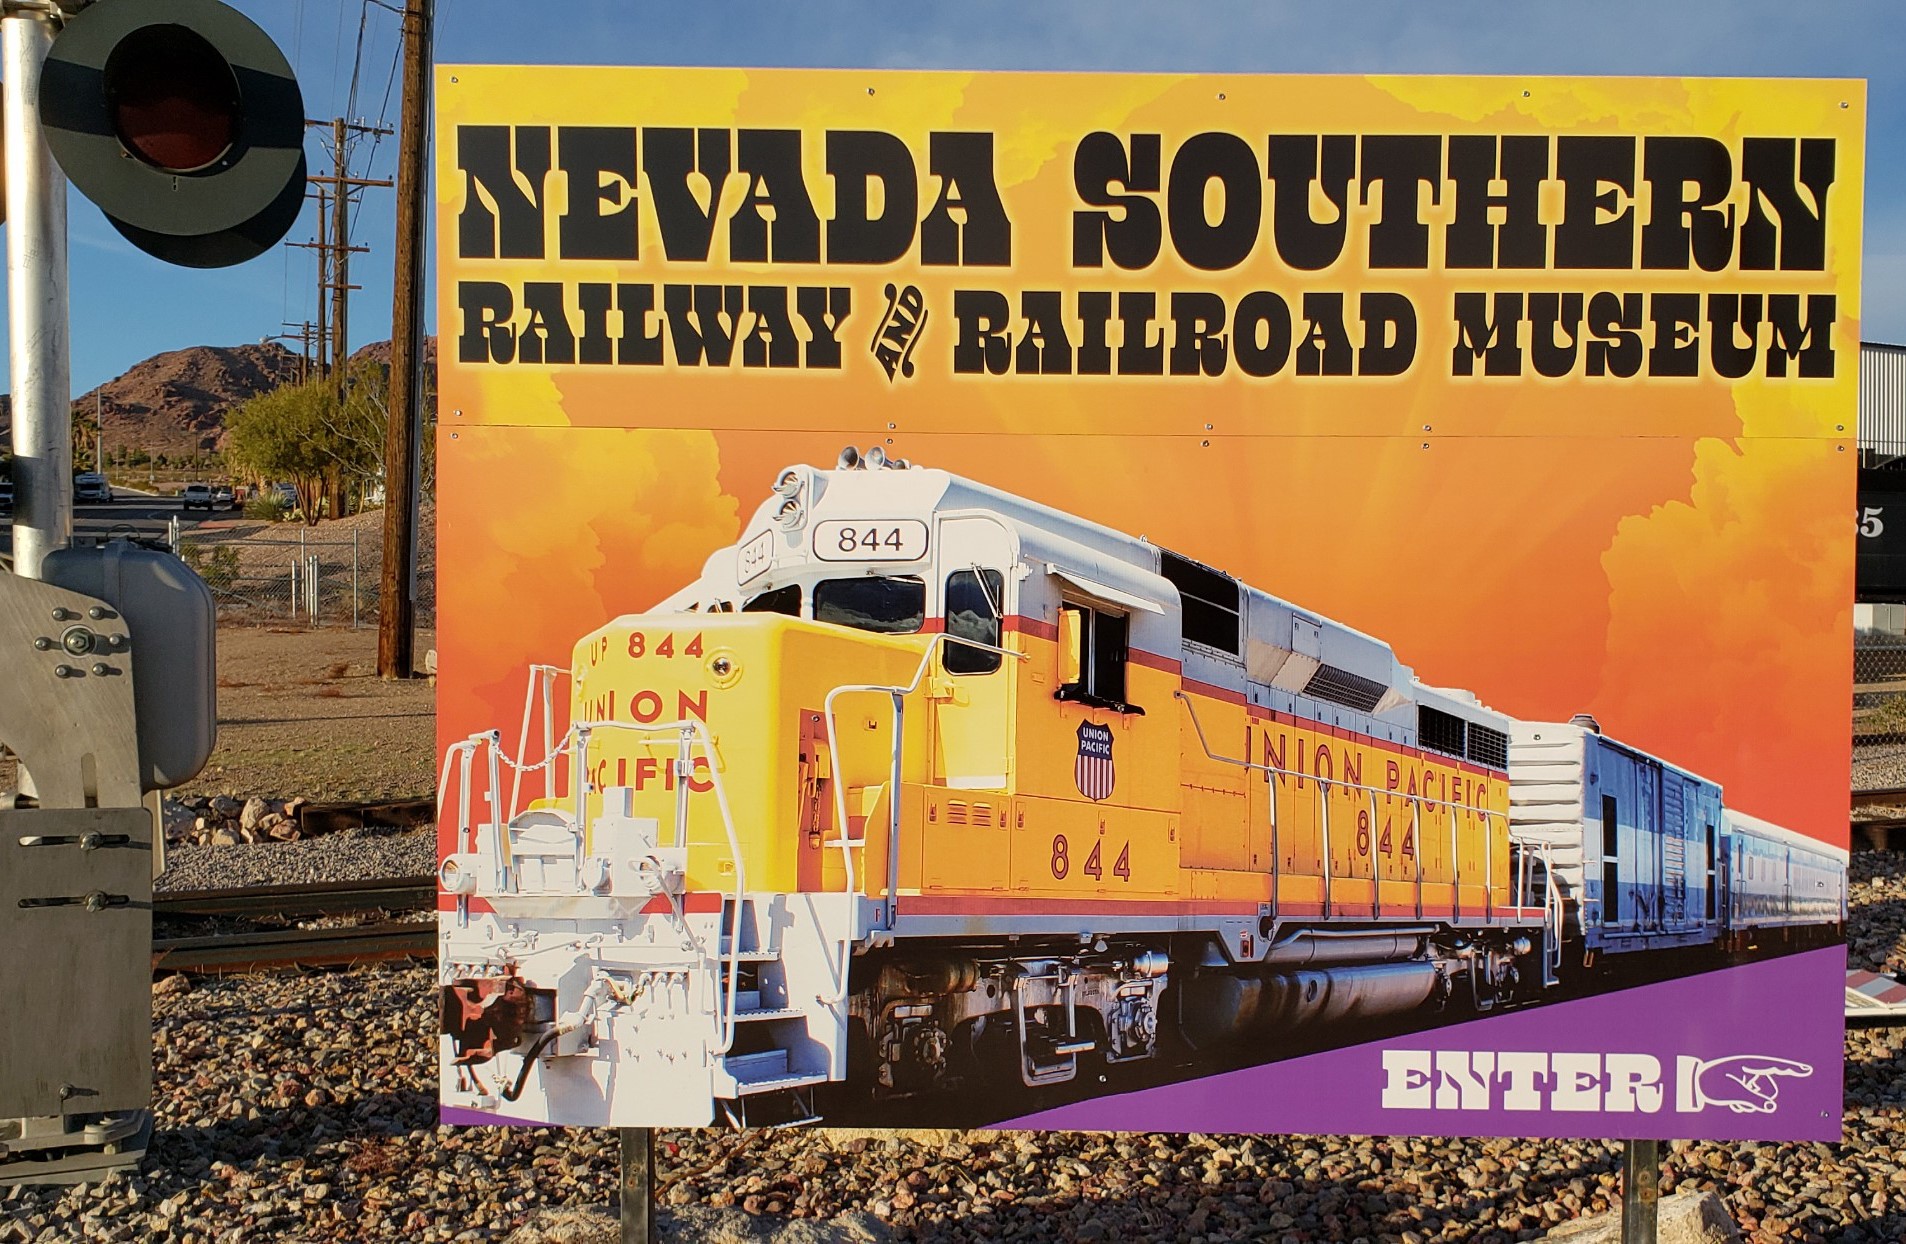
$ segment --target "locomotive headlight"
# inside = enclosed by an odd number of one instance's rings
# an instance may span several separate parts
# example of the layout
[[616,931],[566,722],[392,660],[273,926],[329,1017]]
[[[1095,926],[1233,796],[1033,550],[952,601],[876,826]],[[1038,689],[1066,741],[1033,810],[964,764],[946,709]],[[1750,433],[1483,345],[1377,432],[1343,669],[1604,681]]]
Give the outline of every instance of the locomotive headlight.
[[448,855],[439,866],[438,877],[441,888],[448,894],[459,896],[473,895],[477,887],[480,861],[478,856],[467,853]]
[[773,487],[773,493],[791,499],[798,497],[803,483],[803,476],[797,468],[789,467],[780,473]]
[[742,665],[732,651],[724,649],[717,649],[708,655],[705,666],[710,680],[717,688],[725,690],[736,686],[742,675]]
[[784,531],[793,531],[799,528],[804,520],[804,509],[798,501],[790,498],[782,503],[776,512],[776,521]]

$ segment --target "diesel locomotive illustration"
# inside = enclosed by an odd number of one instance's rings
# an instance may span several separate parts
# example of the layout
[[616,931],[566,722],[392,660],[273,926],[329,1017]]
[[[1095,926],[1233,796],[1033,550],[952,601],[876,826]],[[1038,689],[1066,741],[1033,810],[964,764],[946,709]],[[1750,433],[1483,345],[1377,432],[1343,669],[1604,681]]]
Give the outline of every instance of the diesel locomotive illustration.
[[1423,1014],[1458,1019],[1543,999],[1643,963],[1682,972],[1839,939],[1845,915],[1846,853],[1727,808],[1719,785],[1603,735],[1594,720],[1513,721],[1466,692],[1423,685],[1385,644],[1152,543],[956,475],[848,450],[834,469],[786,468],[735,544],[713,553],[699,578],[644,613],[615,618],[578,641],[569,670],[532,666],[517,755],[491,730],[451,747],[442,778],[457,842],[441,865],[442,1100],[446,1105],[569,1124],[649,1126],[813,1120],[845,1101],[897,1104],[988,1086],[1117,1085],[1140,1066],[1245,1048],[1275,1058],[1281,1041]]

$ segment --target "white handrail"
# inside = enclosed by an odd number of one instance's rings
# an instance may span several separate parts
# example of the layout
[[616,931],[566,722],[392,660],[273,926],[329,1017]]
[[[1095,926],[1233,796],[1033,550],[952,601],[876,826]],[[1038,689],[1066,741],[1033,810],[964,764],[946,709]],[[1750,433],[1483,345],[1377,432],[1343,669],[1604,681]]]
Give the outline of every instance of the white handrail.
[[[719,929],[715,959],[726,961],[726,996],[720,1013],[721,1041],[713,1054],[725,1054],[732,1046],[736,1025],[735,1017],[743,901],[745,893],[745,864],[712,740],[703,722],[686,718],[674,722],[650,724],[614,721],[577,722],[571,732],[579,735],[578,766],[574,775],[580,804],[587,795],[588,775],[581,763],[587,732],[599,729],[613,729],[639,733],[676,733],[684,738],[693,737],[708,761],[710,779],[734,865],[734,921],[726,954],[719,949]],[[689,842],[685,817],[676,826],[676,847],[686,847]],[[709,957],[704,946],[703,957]],[[679,806],[687,807],[684,799]]]
[[1344,789],[1418,801],[1432,807],[1444,807],[1473,812],[1488,818],[1507,819],[1508,813],[1454,800],[1439,800],[1423,794],[1412,794],[1334,778],[1328,778],[1312,773],[1263,764],[1217,753],[1211,749],[1201,725],[1186,693],[1177,690],[1173,696],[1184,701],[1207,758],[1255,771],[1317,782],[1322,787],[1340,787]]
[[1021,660],[1028,660],[1030,655],[943,632],[931,636],[911,679],[906,685],[846,684],[835,687],[824,696],[823,713],[829,750],[829,764],[834,796],[836,842],[842,849],[846,893],[856,892],[856,881],[851,852],[853,848],[866,846],[865,830],[858,841],[850,837],[840,750],[834,712],[835,699],[844,694],[888,694],[894,706],[894,735],[890,751],[889,816],[889,878],[885,899],[887,928],[893,927],[897,902],[898,839],[900,828],[899,792],[903,736],[904,698],[918,689],[930,668],[934,654],[947,641]]
[[[1422,806],[1448,809],[1451,828],[1452,894],[1453,911],[1461,912],[1458,811],[1480,814],[1486,825],[1492,818],[1508,822],[1508,813],[1454,800],[1436,799],[1421,793],[1412,794],[1261,763],[1216,752],[1212,748],[1189,696],[1180,689],[1172,694],[1183,703],[1206,758],[1270,775],[1316,781],[1327,797],[1319,806],[1324,846],[1324,898],[1325,916],[1331,911],[1328,795],[1330,787],[1376,795],[1409,800],[1412,813],[1411,840],[1416,861],[1419,919],[1422,911],[1422,870],[1418,830]],[[1486,851],[1485,886],[1492,885],[1493,851]],[[1485,919],[1493,919],[1493,895],[1485,894]],[[1276,831],[1276,796],[1274,790],[1271,797],[1272,827]]]
[[[835,807],[835,842],[842,851],[845,893],[852,897],[857,892],[852,850],[866,845],[865,827],[858,841],[850,836],[846,810],[845,787],[834,709],[835,698],[846,693],[888,694],[893,708],[893,737],[890,750],[888,791],[889,825],[887,838],[888,878],[883,902],[885,929],[892,930],[897,922],[901,786],[904,732],[904,698],[919,688],[931,666],[934,653],[948,641],[1023,661],[1030,655],[944,632],[932,635],[910,680],[906,685],[848,684],[835,687],[824,697],[823,710],[829,753],[829,768]],[[836,969],[837,991],[832,995],[817,998],[824,1005],[834,1006],[847,995],[852,948],[857,931],[851,919],[843,927]]]
[[[553,688],[557,679],[569,675],[569,670],[554,665],[532,664],[529,668],[516,756],[526,754],[530,722],[538,690],[542,692],[543,728],[543,745],[546,756],[554,751],[553,722]],[[522,775],[532,769],[512,766],[512,778],[507,815],[512,818],[517,812]],[[545,798],[555,799],[553,767],[545,773]]]
[[[687,719],[663,723],[588,721],[574,723],[565,733],[560,745],[535,764],[524,764],[509,756],[501,747],[500,731],[483,731],[447,748],[437,799],[440,817],[454,764],[461,778],[461,803],[455,839],[461,849],[470,830],[470,772],[476,750],[487,745],[491,750],[491,856],[500,875],[503,851],[502,832],[497,795],[500,784],[499,763],[518,775],[551,765],[562,747],[575,743],[576,834],[578,860],[585,854],[588,829],[586,800],[591,786],[587,771],[587,740],[593,730],[608,729],[657,734],[674,733],[683,739],[692,772],[691,738],[708,760],[709,774],[734,868],[734,927],[726,954],[717,947],[713,954],[696,938],[703,959],[727,963],[726,988],[720,1015],[720,1042],[713,1054],[724,1054],[732,1047],[736,1026],[735,1018],[742,904],[746,885],[746,867],[711,736],[702,722]],[[675,830],[676,847],[687,847],[686,799],[680,799]],[[503,888],[500,876],[492,882],[495,889]]]

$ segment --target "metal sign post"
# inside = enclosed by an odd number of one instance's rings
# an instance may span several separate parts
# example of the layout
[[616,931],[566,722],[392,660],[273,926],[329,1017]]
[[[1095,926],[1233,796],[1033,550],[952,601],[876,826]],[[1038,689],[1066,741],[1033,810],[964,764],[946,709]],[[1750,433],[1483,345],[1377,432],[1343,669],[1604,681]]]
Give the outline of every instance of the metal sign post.
[[1621,1244],[1657,1244],[1657,1213],[1659,1198],[1659,1142],[1654,1140],[1627,1140],[1624,1144],[1622,1197]]
[[42,130],[39,101],[42,66],[56,34],[56,7],[45,0],[5,0],[0,26],[0,71],[3,75],[7,271],[12,395],[13,479],[17,494],[13,538],[13,569],[23,577],[39,579],[46,555],[71,543],[72,524],[66,179],[51,153]]
[[620,1244],[654,1244],[654,1171],[653,1130],[648,1128],[619,1128],[620,1168]]

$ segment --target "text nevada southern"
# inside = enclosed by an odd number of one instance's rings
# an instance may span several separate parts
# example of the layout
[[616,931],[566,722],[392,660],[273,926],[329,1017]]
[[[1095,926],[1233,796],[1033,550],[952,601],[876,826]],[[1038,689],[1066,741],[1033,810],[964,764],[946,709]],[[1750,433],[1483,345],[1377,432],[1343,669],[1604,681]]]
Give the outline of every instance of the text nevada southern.
[[[1837,157],[1833,138],[1577,135],[1244,135],[1210,131],[1168,144],[1160,134],[1090,132],[1073,147],[1070,219],[1028,227],[1001,191],[991,132],[928,132],[916,146],[886,131],[459,125],[454,134],[464,202],[456,220],[458,361],[471,364],[842,369],[848,351],[869,350],[890,377],[911,374],[928,318],[953,374],[1176,377],[1399,376],[1418,366],[1424,340],[1455,342],[1443,358],[1452,376],[1827,378],[1836,373],[1836,298],[1827,265]],[[1010,282],[1029,237],[1065,247],[1070,288],[1025,288]],[[482,261],[542,261],[552,279],[484,279]],[[659,281],[598,280],[605,262],[663,267]],[[1411,289],[1410,274],[1443,273],[1434,307]],[[959,276],[933,297],[911,283],[950,269]],[[1531,273],[1526,289],[1503,289],[1502,274]],[[1647,289],[1624,288],[1623,274],[1648,274]],[[1463,289],[1466,273],[1497,278]]]

